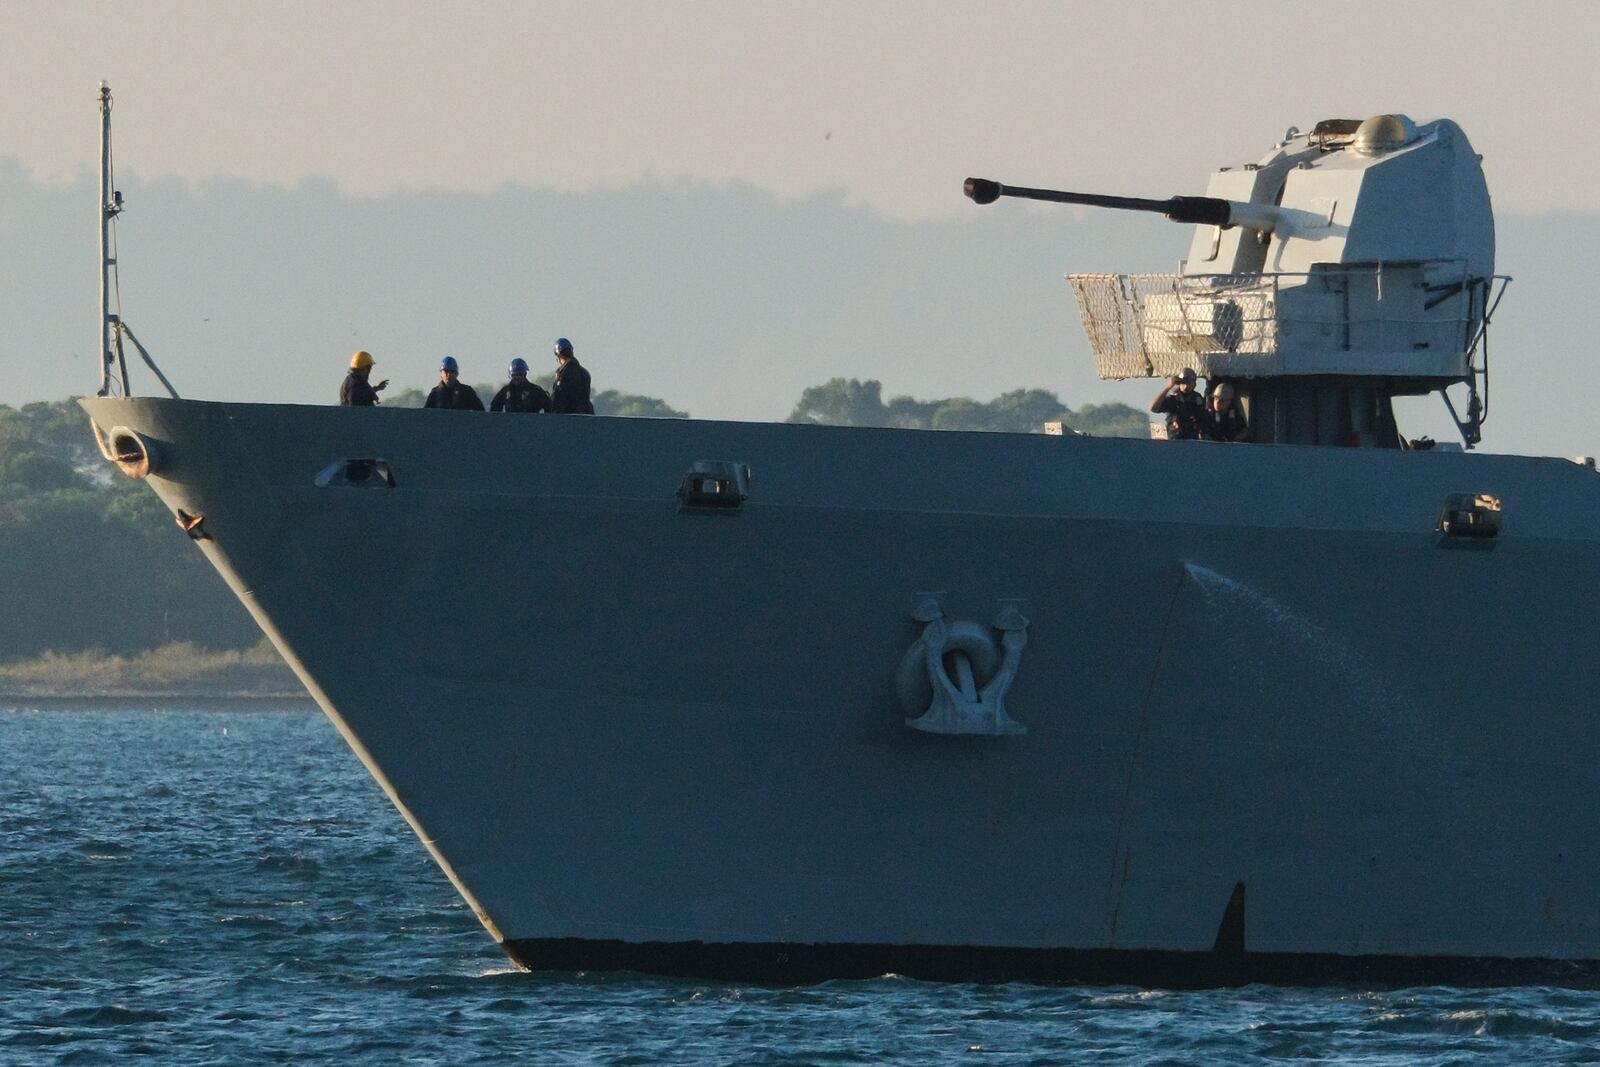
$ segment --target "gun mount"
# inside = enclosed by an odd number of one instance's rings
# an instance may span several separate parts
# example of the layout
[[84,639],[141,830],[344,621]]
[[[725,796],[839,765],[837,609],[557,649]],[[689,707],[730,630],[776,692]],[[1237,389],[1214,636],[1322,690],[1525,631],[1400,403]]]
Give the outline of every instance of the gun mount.
[[[963,192],[980,205],[1006,197],[1155,213],[1196,226],[1188,257],[1175,274],[1068,274],[1102,378],[1167,377],[1190,367],[1213,381],[1236,384],[1256,441],[1398,447],[1403,443],[1394,425],[1392,397],[1440,392],[1468,447],[1478,442],[1487,412],[1487,325],[1508,279],[1494,275],[1494,222],[1480,160],[1457,125],[1445,119],[1419,126],[1400,114],[1361,120],[1328,120],[1304,135],[1293,129],[1259,161],[1214,172],[1204,196],[1176,196],[1163,200],[1009,186],[987,179],[967,178]],[[1447,390],[1466,386],[1465,417],[1459,416]]]

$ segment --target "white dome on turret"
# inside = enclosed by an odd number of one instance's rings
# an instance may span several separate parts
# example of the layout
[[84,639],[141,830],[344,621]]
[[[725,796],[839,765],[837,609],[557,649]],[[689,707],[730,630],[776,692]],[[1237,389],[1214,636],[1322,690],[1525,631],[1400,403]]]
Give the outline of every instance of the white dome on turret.
[[1353,150],[1364,155],[1375,155],[1402,147],[1414,141],[1418,135],[1417,127],[1407,116],[1400,114],[1382,114],[1365,119],[1356,130],[1352,146]]

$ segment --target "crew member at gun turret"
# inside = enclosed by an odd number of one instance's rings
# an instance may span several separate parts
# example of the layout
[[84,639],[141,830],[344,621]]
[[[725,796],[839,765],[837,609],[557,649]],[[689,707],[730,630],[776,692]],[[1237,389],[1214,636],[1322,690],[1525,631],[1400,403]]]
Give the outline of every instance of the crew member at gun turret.
[[467,410],[484,411],[484,406],[475,389],[459,380],[459,366],[454,357],[446,356],[440,362],[440,384],[431,389],[424,407],[451,410]]
[[376,406],[379,402],[378,393],[386,388],[389,380],[385,379],[374,386],[369,383],[369,373],[375,361],[369,352],[362,350],[354,353],[349,364],[349,371],[340,388],[340,406]]
[[1157,395],[1150,407],[1151,413],[1166,414],[1167,439],[1198,439],[1202,437],[1206,419],[1206,402],[1196,388],[1197,373],[1191,368],[1186,368],[1178,375],[1173,376]]
[[1208,399],[1204,435],[1207,439],[1228,442],[1236,442],[1246,439],[1248,432],[1247,419],[1237,400],[1235,387],[1231,383],[1223,382],[1213,386]]
[[508,369],[511,380],[497,392],[491,401],[490,412],[528,412],[532,413],[547,412],[551,411],[551,399],[544,389],[527,378],[529,368],[526,360],[519,357],[511,361]]
[[552,410],[556,413],[594,414],[594,408],[590,398],[591,382],[589,372],[576,360],[571,342],[564,337],[556,339],[554,351],[558,361],[558,368],[554,377],[552,392]]

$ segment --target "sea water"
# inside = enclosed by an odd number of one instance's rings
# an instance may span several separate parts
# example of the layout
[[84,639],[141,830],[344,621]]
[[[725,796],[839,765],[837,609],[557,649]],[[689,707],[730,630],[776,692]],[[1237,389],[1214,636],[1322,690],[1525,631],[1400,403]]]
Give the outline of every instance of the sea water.
[[0,1064],[149,1062],[155,1064],[834,1064],[1277,1063],[1308,1060],[1370,1064],[1600,1063],[1600,994],[1551,988],[1461,989],[1271,988],[1176,992],[1131,987],[932,984],[896,978],[778,987],[617,974],[521,973],[511,968],[329,723],[314,709],[292,707],[7,707],[0,703]]

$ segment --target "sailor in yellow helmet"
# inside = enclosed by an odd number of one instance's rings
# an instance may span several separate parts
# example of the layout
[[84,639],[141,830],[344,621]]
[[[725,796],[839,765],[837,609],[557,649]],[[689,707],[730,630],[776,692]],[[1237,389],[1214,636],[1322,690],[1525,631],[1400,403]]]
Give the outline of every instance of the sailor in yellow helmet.
[[368,380],[370,371],[375,361],[369,352],[362,350],[354,353],[350,361],[349,371],[340,389],[340,406],[375,406],[379,403],[377,394],[388,386],[388,379],[381,380],[376,386],[371,385]]

